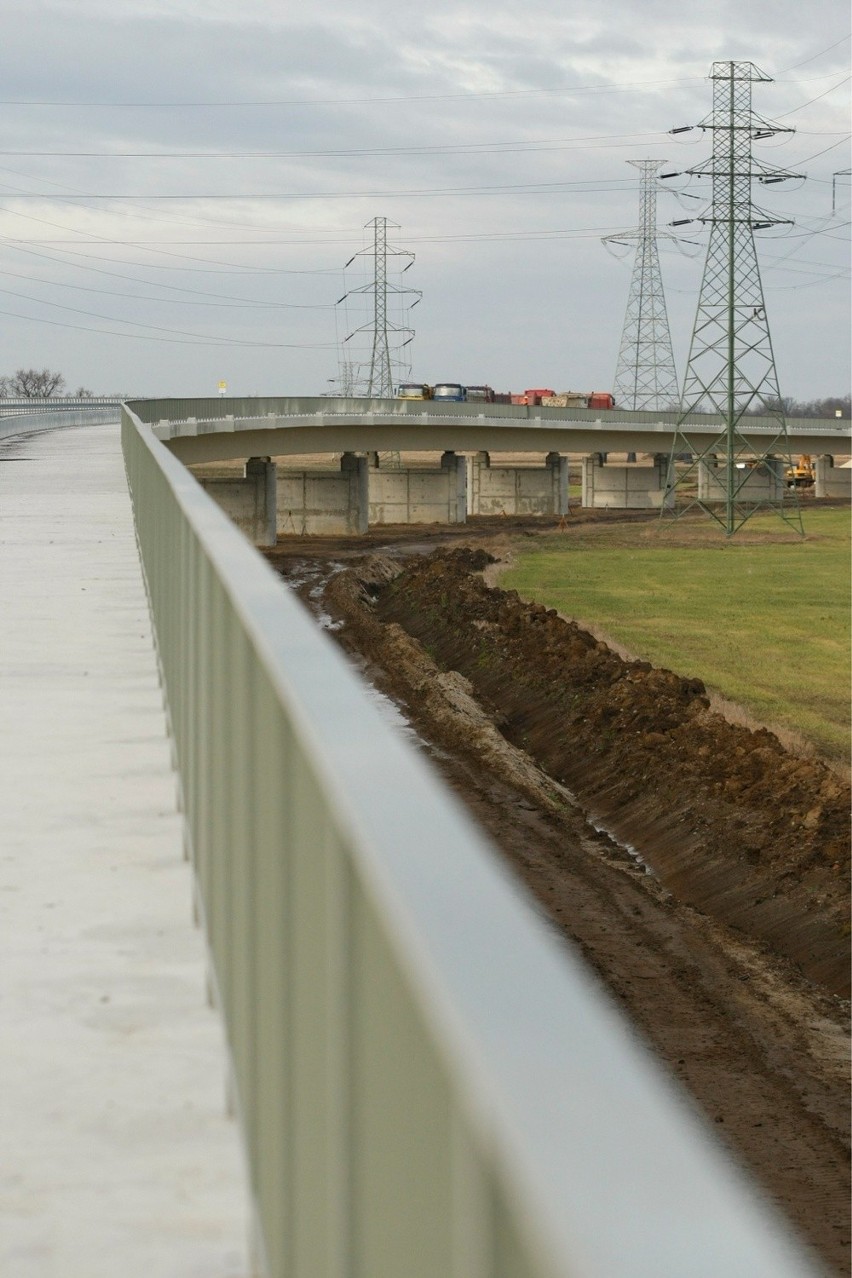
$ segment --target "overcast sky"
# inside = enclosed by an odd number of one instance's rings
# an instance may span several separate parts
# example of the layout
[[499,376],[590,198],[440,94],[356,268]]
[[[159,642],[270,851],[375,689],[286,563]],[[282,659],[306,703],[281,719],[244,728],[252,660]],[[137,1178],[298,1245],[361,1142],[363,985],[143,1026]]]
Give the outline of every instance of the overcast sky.
[[[226,0],[0,0],[3,24],[0,148],[0,374],[43,365],[63,372],[70,390],[149,395],[213,395],[222,379],[232,394],[320,394],[338,386],[342,363],[370,360],[373,219],[389,221],[389,324],[416,333],[404,352],[414,381],[455,380],[517,391],[533,385],[589,391],[613,386],[632,265],[631,252],[607,250],[600,239],[639,224],[639,178],[629,160],[658,159],[681,174],[710,155],[711,134],[667,130],[708,119],[712,108],[711,63],[724,59],[752,61],[773,80],[754,86],[753,106],[763,117],[797,129],[754,145],[762,161],[808,178],[759,188],[759,206],[795,223],[761,234],[758,251],[782,395],[808,399],[849,392],[849,11],[841,0],[751,0],[700,6],[629,0],[422,3]],[[704,263],[706,236],[698,223],[676,228],[683,244],[660,238],[661,263],[678,374],[682,379]],[[667,179],[657,207],[659,231],[706,208],[704,178]]]

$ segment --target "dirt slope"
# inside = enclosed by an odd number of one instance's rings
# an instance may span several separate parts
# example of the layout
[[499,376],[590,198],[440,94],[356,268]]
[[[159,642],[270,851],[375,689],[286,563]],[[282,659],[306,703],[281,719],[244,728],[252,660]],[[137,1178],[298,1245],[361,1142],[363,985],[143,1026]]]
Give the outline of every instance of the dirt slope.
[[444,667],[465,674],[482,700],[497,712],[504,737],[533,755],[551,776],[565,784],[621,838],[639,848],[667,887],[677,896],[795,961],[805,974],[843,996],[849,995],[849,789],[824,762],[792,757],[768,730],[750,731],[711,712],[702,683],[640,662],[627,662],[574,624],[539,606],[523,603],[516,594],[488,588],[474,569],[486,566],[485,553],[456,549],[414,561],[379,594],[375,611],[382,620],[400,622]]

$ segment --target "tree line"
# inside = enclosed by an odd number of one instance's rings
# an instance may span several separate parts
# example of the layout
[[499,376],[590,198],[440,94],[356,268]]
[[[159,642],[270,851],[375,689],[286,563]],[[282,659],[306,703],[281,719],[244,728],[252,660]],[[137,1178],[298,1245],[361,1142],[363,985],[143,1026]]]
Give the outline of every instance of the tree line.
[[61,373],[50,369],[19,368],[13,374],[0,376],[0,398],[48,398],[62,395],[66,393],[77,398],[94,398],[94,392],[82,386],[71,392],[66,392],[66,379]]
[[748,411],[754,415],[763,415],[767,409],[771,411],[781,410],[786,417],[815,418],[834,418],[838,416],[848,420],[852,409],[852,397],[848,395],[844,397],[829,397],[808,401],[799,401],[785,396],[779,400],[767,400],[765,404],[756,405]]

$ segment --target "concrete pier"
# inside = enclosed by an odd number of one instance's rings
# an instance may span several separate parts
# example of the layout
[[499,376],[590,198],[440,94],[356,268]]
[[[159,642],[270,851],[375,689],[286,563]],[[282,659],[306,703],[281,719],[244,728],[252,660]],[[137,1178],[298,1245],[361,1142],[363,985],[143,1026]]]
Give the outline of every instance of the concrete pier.
[[276,467],[269,457],[251,457],[245,462],[244,477],[205,478],[200,480],[202,485],[235,523],[255,545],[272,546],[276,541]]
[[277,515],[277,535],[340,535],[365,533],[368,526],[368,462],[366,456],[344,453],[340,459],[340,471],[280,469],[278,476]]
[[844,498],[848,500],[852,497],[852,467],[848,466],[835,467],[834,458],[830,456],[820,456],[815,459],[814,467],[815,487],[815,497],[820,498]]
[[465,523],[467,511],[465,459],[452,452],[443,452],[439,468],[406,468],[395,470],[369,469],[369,524]]
[[652,465],[622,465],[604,462],[600,453],[583,459],[582,474],[582,507],[634,509],[662,508],[664,499],[667,469],[667,458],[656,454]]
[[[752,469],[737,471],[738,495],[752,501],[783,502],[785,486],[785,467],[782,459],[771,457]],[[723,462],[700,461],[698,468],[698,498],[703,501],[726,501],[725,471]]]
[[562,515],[568,512],[568,459],[556,453],[548,453],[543,467],[529,466],[493,466],[488,452],[480,452],[468,459],[468,497],[470,513],[480,515]]
[[205,1003],[206,960],[201,934],[192,924],[192,873],[183,858],[182,827],[149,617],[116,423],[6,439],[0,445],[0,788],[2,803],[0,883],[0,1274],[20,1278],[247,1278],[247,1204],[238,1132],[224,1111],[226,1060],[218,1017]]

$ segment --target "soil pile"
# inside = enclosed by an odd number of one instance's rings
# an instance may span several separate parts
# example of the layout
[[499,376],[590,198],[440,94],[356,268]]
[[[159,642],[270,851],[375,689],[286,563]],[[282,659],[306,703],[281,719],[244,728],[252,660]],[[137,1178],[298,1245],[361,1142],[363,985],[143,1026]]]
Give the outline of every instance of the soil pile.
[[523,602],[515,592],[488,588],[478,574],[492,558],[484,551],[460,547],[413,560],[383,583],[362,572],[378,619],[399,624],[422,644],[441,669],[463,674],[506,738],[532,756],[556,781],[565,785],[623,841],[634,846],[677,897],[792,959],[808,977],[845,996],[849,994],[849,788],[826,763],[792,756],[772,733],[731,724],[710,709],[703,683],[639,661],[626,661],[582,629],[540,605]]

